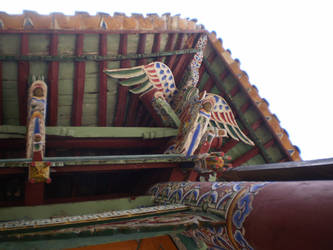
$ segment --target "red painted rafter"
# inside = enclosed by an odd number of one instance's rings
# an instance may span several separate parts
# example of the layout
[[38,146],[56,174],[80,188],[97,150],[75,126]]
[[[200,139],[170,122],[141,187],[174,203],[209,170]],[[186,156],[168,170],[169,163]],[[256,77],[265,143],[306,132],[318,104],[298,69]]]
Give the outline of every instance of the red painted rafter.
[[[56,126],[57,124],[58,110],[58,84],[59,66],[59,62],[55,61],[53,61],[49,63],[48,77],[48,88],[49,92],[48,103],[48,115],[47,113],[49,127],[50,126]],[[58,53],[58,35],[53,33],[50,37],[50,39],[49,54],[52,56],[56,56]]]
[[[177,60],[177,55],[173,55],[171,56],[167,59],[167,63],[166,63],[173,72],[174,70],[175,64]],[[181,49],[183,42],[184,38],[184,34],[182,33],[178,35],[177,40],[175,45],[174,50],[178,50]]]
[[[19,111],[19,121],[22,126],[26,125],[27,113],[27,94],[28,88],[29,66],[29,62],[27,61],[19,61],[18,64],[18,89]],[[22,34],[21,37],[21,47],[20,51],[22,56],[28,55],[29,51],[28,36],[28,34]]]
[[[162,34],[158,33],[154,35],[154,40],[152,49],[152,53],[158,52],[160,51],[161,35]],[[162,59],[163,58],[159,57],[155,59],[158,61],[161,61]]]
[[209,77],[207,81],[205,83],[202,90],[204,91],[205,90],[206,92],[210,92],[212,88],[213,88],[215,83],[213,79],[210,77]]
[[[145,52],[146,39],[147,35],[145,34],[140,34],[139,37],[138,47],[137,50],[137,54],[144,54]],[[137,60],[137,65],[143,65],[147,64],[147,60],[146,58],[142,58],[142,59]]]
[[[164,50],[167,51],[171,51],[173,46],[173,45],[176,35],[175,33],[171,33],[168,35],[168,39]],[[165,64],[167,64],[167,66],[170,59],[170,57],[167,57],[165,61]]]
[[[239,166],[244,163],[246,162],[260,153],[260,152],[259,148],[255,146],[250,150],[238,158],[233,161],[232,164],[235,168],[235,166]],[[263,145],[265,146],[263,147],[267,148],[272,147],[270,146],[274,145],[274,139],[273,139]]]
[[247,102],[243,104],[240,109],[242,113],[244,113],[251,107],[251,103],[249,102]]
[[[215,59],[217,55],[216,53],[212,52],[211,52],[207,58],[207,61],[210,63],[212,63]],[[201,80],[202,75],[206,72],[206,68],[205,68],[203,63],[202,63],[200,68],[199,70],[199,74]]]
[[[114,121],[114,126],[122,126],[125,119],[126,107],[127,101],[128,87],[122,86],[123,85],[118,85],[117,102],[117,103]],[[119,49],[118,53],[122,55],[127,55],[127,45],[128,35],[126,34],[121,34],[120,36]],[[130,61],[128,60],[122,60],[120,63],[120,67],[123,68],[130,67]]]
[[[72,121],[72,125],[75,126],[81,126],[82,119],[83,105],[84,90],[85,78],[85,62],[76,62],[75,65],[74,87],[73,94],[73,100]],[[80,57],[83,53],[84,34],[79,34],[76,38],[76,55]]]
[[240,87],[237,85],[233,87],[230,92],[230,94],[233,98],[240,90]]
[[[175,66],[173,70],[173,73],[175,78],[175,82],[178,83],[182,80],[183,74],[190,63],[193,57],[193,54],[185,54],[179,56]],[[196,34],[191,34],[185,43],[185,45],[184,49],[188,49],[192,48],[199,38],[199,37],[201,37]]]
[[231,139],[222,147],[221,151],[222,149],[222,152],[226,153],[239,143],[239,141],[232,139]]
[[[107,61],[101,61],[99,64],[99,96],[98,103],[99,101],[98,118],[98,122],[99,126],[106,126],[107,124],[107,77],[104,71],[107,67]],[[107,35],[102,33],[99,37],[100,41],[99,42],[99,52],[100,56],[106,56],[107,54]]]
[[[136,119],[140,126],[144,126],[149,123],[150,126],[154,121],[149,117],[151,117],[149,113],[143,104],[141,104],[137,113]],[[152,53],[156,53],[160,51],[160,48],[161,34],[155,34],[154,36],[154,40],[152,49]],[[160,61],[163,59],[159,57],[157,60]]]
[[[129,109],[127,117],[127,125],[130,126],[134,126],[135,124],[135,120],[139,105],[140,102],[139,97],[138,95],[133,94],[129,95],[131,96],[130,100],[131,100]],[[137,52],[137,54],[143,54],[145,53],[146,35],[147,34],[140,34],[139,38],[139,42]],[[143,65],[147,64],[147,59],[144,58],[142,59],[137,60],[137,65]]]

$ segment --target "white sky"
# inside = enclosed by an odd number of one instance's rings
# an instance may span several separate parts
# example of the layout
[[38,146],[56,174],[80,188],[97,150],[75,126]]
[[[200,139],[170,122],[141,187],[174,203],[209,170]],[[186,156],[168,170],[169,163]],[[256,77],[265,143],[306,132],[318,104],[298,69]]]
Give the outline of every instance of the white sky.
[[269,102],[271,112],[276,114],[280,121],[282,127],[286,129],[293,144],[297,145],[301,151],[301,157],[305,160],[333,157],[330,141],[333,141],[331,127],[333,123],[332,113],[333,103],[332,89],[333,83],[332,77],[333,41],[333,10],[331,1],[327,0],[299,1],[240,0],[198,1],[171,0],[165,1],[130,1],[126,0],[108,1],[97,0],[91,1],[39,1],[35,0],[25,1],[8,0],[2,2],[0,10],[12,14],[21,14],[23,10],[33,10],[41,14],[48,14],[52,12],[61,12],[68,15],[73,15],[75,11],[85,11],[93,15],[99,12],[113,13],[122,12],[128,15],[132,13],[156,13],[161,14],[169,12],[173,15],[180,14],[184,18],[195,18],[210,31],[215,30],[218,37],[222,38],[224,48],[231,50],[233,58],[238,58],[241,62],[241,68],[247,72],[251,83],[257,86],[260,96]]

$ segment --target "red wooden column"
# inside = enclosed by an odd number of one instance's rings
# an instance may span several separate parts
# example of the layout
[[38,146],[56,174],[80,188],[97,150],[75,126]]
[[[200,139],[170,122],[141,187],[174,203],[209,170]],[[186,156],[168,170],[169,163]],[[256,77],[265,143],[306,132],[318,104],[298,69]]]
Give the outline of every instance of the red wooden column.
[[290,250],[299,249],[305,250],[320,249],[332,249],[333,241],[333,231],[332,227],[333,221],[332,211],[333,207],[333,181],[287,181],[283,182],[188,182],[182,186],[177,183],[158,183],[150,189],[156,202],[161,203],[167,201],[173,203],[181,203],[210,214],[217,216],[213,228],[208,229],[204,227],[184,232],[184,236],[190,237],[196,240],[204,242],[208,248],[217,249],[236,249],[277,250],[286,249]]
[[[80,61],[75,63],[75,71],[74,82],[73,99],[72,120],[72,125],[75,126],[81,126],[82,119],[83,103],[84,90],[85,78],[85,62]],[[78,34],[76,38],[76,56],[81,56],[83,53],[84,34]]]
[[[21,126],[25,126],[26,125],[27,113],[27,101],[29,69],[29,62],[27,61],[19,61],[18,64],[18,89],[19,111],[19,122]],[[20,52],[22,56],[28,55],[29,50],[28,37],[29,39],[28,34],[22,34],[21,37],[21,47]]]
[[[105,75],[103,71],[107,68],[107,61],[101,61],[99,64],[99,101],[98,120],[99,126],[106,126],[107,122],[107,78],[106,73]],[[100,37],[99,53],[102,57],[107,55],[107,34],[101,34]]]
[[244,226],[246,232],[245,236],[249,244],[255,249],[304,249],[332,249],[333,241],[332,235],[333,233],[332,225],[333,221],[332,211],[333,207],[332,198],[333,196],[332,181],[309,181],[305,182],[282,182],[272,183],[257,193],[253,201],[253,210],[246,219]]
[[[58,86],[59,66],[59,62],[55,61],[53,61],[49,63],[48,77],[48,90],[49,94],[48,103],[48,115],[47,113],[49,127],[50,126],[56,126],[57,124],[58,110]],[[50,38],[49,54],[52,56],[56,56],[58,53],[58,35],[56,34],[52,34]]]
[[[122,126],[125,118],[127,99],[128,87],[122,86],[123,85],[118,85],[117,102],[117,106],[114,121],[114,126]],[[119,54],[123,55],[127,55],[127,45],[128,35],[126,34],[121,34],[120,36],[119,49]],[[120,63],[120,67],[123,68],[130,67],[130,61],[128,60],[122,60]]]

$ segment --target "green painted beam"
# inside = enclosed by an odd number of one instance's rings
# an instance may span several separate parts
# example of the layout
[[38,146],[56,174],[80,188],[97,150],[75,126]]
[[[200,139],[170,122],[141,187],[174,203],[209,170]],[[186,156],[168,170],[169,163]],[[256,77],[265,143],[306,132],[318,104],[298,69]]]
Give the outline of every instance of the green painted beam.
[[79,56],[65,55],[54,56],[44,55],[30,55],[26,56],[12,55],[0,55],[0,61],[45,61],[43,62],[58,61],[64,62],[73,61],[111,61],[132,60],[136,60],[146,58],[153,58],[169,56],[176,55],[190,54],[194,54],[199,51],[196,49],[182,49],[184,50],[165,51],[153,53],[137,54],[117,55],[113,55],[101,56],[97,54],[95,55],[83,55]]
[[[196,156],[186,157],[180,154],[157,154],[153,155],[125,155],[103,156],[89,156],[67,157],[45,157],[43,161],[50,161],[52,167],[66,166],[85,165],[101,165],[124,164],[149,163],[186,162],[193,162],[198,159]],[[28,167],[31,162],[31,159],[19,158],[21,159],[0,159],[0,167]]]
[[142,206],[154,206],[151,195],[146,195],[144,196],[139,196],[134,199],[126,198],[107,200],[93,201],[79,202],[59,204],[52,204],[36,206],[12,207],[0,207],[0,221],[15,220],[22,220],[20,219],[28,220],[41,219],[45,218],[58,217],[75,216],[89,214],[102,213],[107,211],[116,210],[133,209]]
[[[173,128],[167,128],[145,127],[82,127],[58,127],[46,127],[46,135],[61,136],[65,136],[77,138],[140,138],[149,139],[169,137],[175,136],[178,134],[178,130]],[[26,127],[22,126],[4,125],[0,127],[0,138],[21,138],[26,135]]]

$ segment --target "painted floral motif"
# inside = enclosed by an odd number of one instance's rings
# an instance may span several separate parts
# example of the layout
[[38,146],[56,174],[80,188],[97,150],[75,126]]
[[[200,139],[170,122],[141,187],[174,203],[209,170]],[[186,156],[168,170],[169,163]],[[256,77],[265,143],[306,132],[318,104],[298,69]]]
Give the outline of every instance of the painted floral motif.
[[190,206],[195,209],[201,209],[202,211],[212,213],[219,216],[226,223],[221,226],[201,228],[188,231],[183,234],[192,238],[196,241],[204,241],[206,245],[212,249],[253,249],[246,240],[246,232],[243,226],[246,219],[250,214],[252,210],[252,204],[254,197],[262,188],[268,184],[267,182],[231,182],[227,183],[217,182],[177,182],[171,183],[157,184],[151,188],[150,192],[154,195],[155,202],[164,204],[177,203]]

